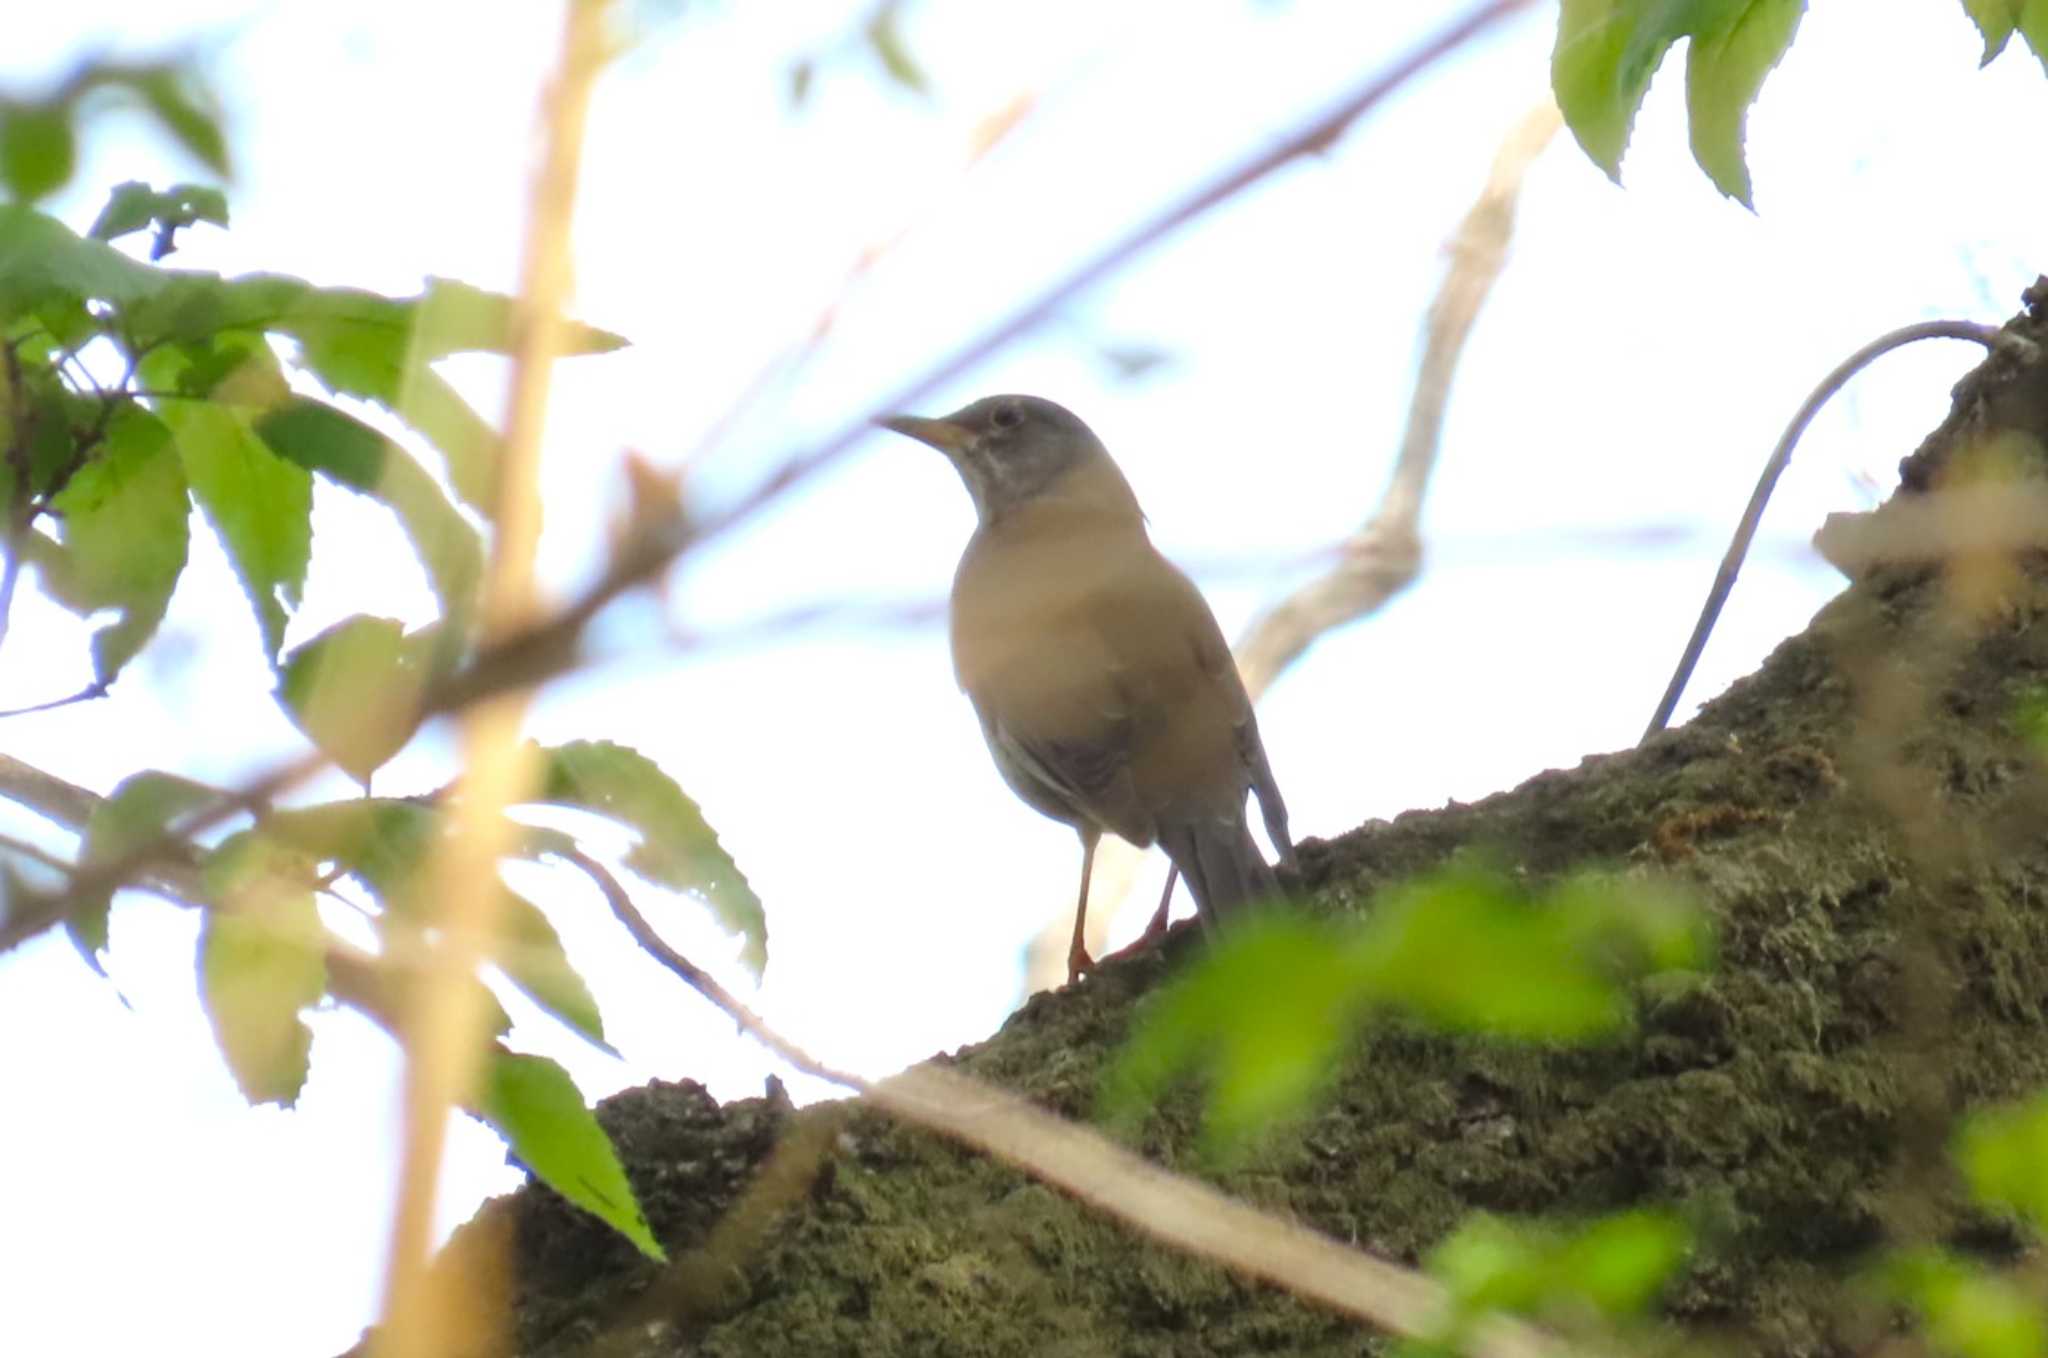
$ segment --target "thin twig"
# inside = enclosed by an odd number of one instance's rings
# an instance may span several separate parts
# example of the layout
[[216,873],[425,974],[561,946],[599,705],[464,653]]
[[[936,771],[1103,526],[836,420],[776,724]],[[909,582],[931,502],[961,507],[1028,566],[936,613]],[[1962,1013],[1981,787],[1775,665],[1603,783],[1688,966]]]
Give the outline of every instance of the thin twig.
[[1877,357],[1907,344],[1936,337],[1974,341],[1989,348],[1996,345],[2000,327],[1959,320],[1932,320],[1895,329],[1858,349],[1827,375],[1806,398],[1785,429],[1767,461],[1723,559],[1680,660],[1641,739],[1646,741],[1667,726],[1728,598],[1776,484],[1789,462],[1797,443],[1813,417],[1847,382]]

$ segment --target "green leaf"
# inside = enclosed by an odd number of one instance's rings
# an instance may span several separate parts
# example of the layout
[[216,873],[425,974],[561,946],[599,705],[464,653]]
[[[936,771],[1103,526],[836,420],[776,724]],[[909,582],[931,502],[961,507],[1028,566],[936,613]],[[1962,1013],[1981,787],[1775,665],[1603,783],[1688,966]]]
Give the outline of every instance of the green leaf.
[[355,876],[392,910],[418,914],[418,877],[445,832],[443,810],[433,803],[409,799],[366,797],[345,801],[273,811],[263,822],[265,833],[321,862],[336,864]]
[[1694,36],[1688,50],[1687,91],[1692,147],[1696,161],[1724,194],[1751,208],[1751,183],[1744,156],[1745,120],[1765,78],[1790,47],[1805,9],[1805,0],[1750,0],[1731,24],[1709,36]]
[[499,937],[492,947],[491,956],[520,990],[591,1043],[607,1051],[612,1051],[605,1039],[601,1013],[588,985],[569,962],[558,934],[545,914],[529,901],[508,889],[503,893],[499,913]]
[[1665,1212],[1629,1211],[1595,1220],[1572,1231],[1545,1224],[1512,1222],[1485,1212],[1472,1215],[1430,1253],[1426,1269],[1449,1288],[1452,1312],[1437,1338],[1454,1346],[1478,1319],[1499,1311],[1539,1314],[1570,1304],[1590,1305],[1610,1321],[1622,1321],[1645,1313],[1687,1257],[1691,1236],[1682,1222]]
[[[193,494],[220,536],[257,616],[268,658],[275,659],[282,645],[288,610],[299,603],[311,546],[311,476],[305,469],[278,457],[252,429],[250,410],[209,401],[170,400],[162,402],[158,413],[172,433]],[[145,379],[154,389],[174,389],[188,361],[171,350],[157,350],[142,365]]]
[[2017,26],[2028,45],[2044,68],[2048,70],[2048,0],[2021,0]]
[[2027,1289],[1980,1266],[1935,1248],[1900,1251],[1879,1268],[1876,1279],[1880,1287],[1918,1312],[1925,1335],[1941,1350],[1965,1358],[2035,1358],[2048,1349],[2048,1330],[2040,1304]]
[[315,905],[313,874],[303,857],[257,833],[248,830],[229,838],[208,857],[203,873],[210,904],[200,941],[201,992],[221,1050],[245,1097],[252,1103],[273,1102],[287,1106],[295,1102],[307,1072],[311,1031],[299,1014],[321,1000],[326,988],[325,937]]
[[474,609],[483,561],[482,541],[475,527],[455,509],[439,486],[403,448],[358,420],[322,402],[295,395],[257,418],[255,430],[274,452],[300,466],[322,474],[338,484],[381,501],[397,515],[425,569],[450,627],[451,640],[464,634]]
[[1662,4],[1655,18],[1646,23],[1639,0],[1562,0],[1558,33],[1552,56],[1552,88],[1567,125],[1589,157],[1617,182],[1633,121],[1662,56],[1686,31],[1673,11],[1687,8],[1680,4]]
[[112,414],[99,455],[85,465],[51,501],[60,525],[61,547],[39,554],[47,589],[61,604],[83,615],[106,609],[118,610],[119,617],[94,632],[92,647],[97,683],[107,685],[155,633],[188,558],[190,508],[184,472],[165,426],[147,411],[126,405]]
[[337,765],[367,787],[372,774],[407,744],[416,728],[438,638],[432,630],[409,637],[398,620],[357,615],[333,625],[286,656],[280,668],[278,696],[293,720]]
[[[152,770],[133,775],[123,781],[93,809],[84,830],[81,861],[86,865],[115,862],[160,838],[173,823],[195,809],[212,803],[223,795],[218,790],[179,776]],[[111,887],[78,895],[65,921],[75,944],[95,971],[105,975],[98,956],[107,948]]]
[[1556,1289],[1587,1301],[1611,1319],[1645,1314],[1683,1263],[1690,1249],[1690,1233],[1682,1221],[1666,1212],[1636,1210],[1624,1212],[1595,1221],[1566,1239],[1551,1268]]
[[135,305],[161,290],[170,275],[134,260],[102,242],[85,240],[51,217],[20,205],[0,205],[0,315],[30,311],[54,299],[97,299],[123,306]]
[[910,54],[900,32],[901,0],[886,0],[874,10],[865,28],[867,42],[890,78],[900,85],[917,93],[929,95],[930,85],[927,76]]
[[125,82],[168,135],[209,169],[225,177],[230,171],[226,142],[217,112],[210,106],[198,81],[188,72],[172,65],[161,65],[126,74]]
[[1536,1040],[1584,1041],[1621,1031],[1633,1017],[1626,979],[1641,970],[1693,965],[1705,947],[1695,912],[1646,890],[1594,879],[1562,887],[1544,901],[1529,901],[1497,875],[1455,868],[1392,893],[1369,913],[1351,950],[1360,981],[1380,1003],[1396,1005],[1440,1027]]
[[[426,920],[426,875],[447,828],[445,807],[407,799],[363,798],[277,812],[265,821],[266,833],[322,862],[335,863],[361,880],[394,915]],[[600,1010],[589,988],[570,963],[554,927],[536,906],[500,884],[498,927],[484,952],[518,988],[588,1041],[608,1052]],[[527,827],[515,827],[522,836],[534,833]]]
[[1552,61],[1552,89],[1569,127],[1587,154],[1616,181],[1634,120],[1656,71],[1677,41],[1692,39],[1694,72],[1689,78],[1696,157],[1723,190],[1747,201],[1741,153],[1742,119],[1765,75],[1783,53],[1804,7],[1803,0],[1563,0]]
[[95,240],[108,241],[155,226],[158,235],[151,252],[152,259],[160,259],[173,250],[176,231],[203,221],[226,228],[228,221],[226,197],[219,189],[182,183],[160,193],[141,181],[130,181],[117,185],[87,234]]
[[2026,0],[1962,0],[1963,7],[1978,29],[1984,41],[1984,48],[1980,65],[1987,65],[2003,51],[2018,21]]
[[1203,1150],[1209,1156],[1225,1155],[1263,1127],[1297,1116],[1330,1080],[1367,1000],[1333,927],[1270,910],[1234,929],[1140,1010],[1134,1032],[1107,1073],[1098,1105],[1104,1118],[1127,1125],[1153,1105],[1175,1079],[1198,1064],[1207,1065],[1211,1084],[1203,1129]]
[[2021,1213],[2037,1231],[2048,1230],[2048,1094],[2042,1094],[2015,1106],[1973,1114],[1963,1125],[1956,1148],[1957,1159],[1976,1199]]
[[[456,353],[483,352],[512,355],[518,341],[518,304],[514,298],[450,279],[429,278],[422,296],[406,304],[414,310],[410,363],[430,362]],[[622,336],[595,327],[569,322],[564,329],[562,352],[566,355],[583,355],[615,351],[628,343]]]
[[1174,1079],[1199,1065],[1211,1076],[1203,1134],[1206,1151],[1227,1151],[1262,1126],[1298,1114],[1333,1074],[1343,1044],[1371,1007],[1398,1008],[1440,1028],[1535,1040],[1587,1040],[1621,1030],[1634,1014],[1628,980],[1646,971],[1696,965],[1708,949],[1698,912],[1656,891],[1597,877],[1575,879],[1532,901],[1497,874],[1459,866],[1383,894],[1359,922],[1341,928],[1271,912],[1236,929],[1147,1005],[1106,1080],[1100,1105],[1106,1117],[1128,1121],[1153,1103]]
[[65,105],[20,105],[0,108],[0,181],[19,200],[33,201],[46,196],[67,183],[75,170],[77,146],[71,122],[72,109]]
[[487,1060],[478,1114],[504,1137],[515,1157],[559,1194],[612,1226],[652,1260],[665,1261],[665,1254],[651,1232],[611,1142],[565,1071],[550,1059],[493,1049]]
[[539,750],[544,767],[536,800],[592,811],[639,831],[640,839],[625,861],[630,868],[653,882],[699,895],[729,932],[744,939],[741,960],[757,978],[766,964],[767,928],[761,903],[692,800],[653,761],[627,747],[603,741],[583,741]]

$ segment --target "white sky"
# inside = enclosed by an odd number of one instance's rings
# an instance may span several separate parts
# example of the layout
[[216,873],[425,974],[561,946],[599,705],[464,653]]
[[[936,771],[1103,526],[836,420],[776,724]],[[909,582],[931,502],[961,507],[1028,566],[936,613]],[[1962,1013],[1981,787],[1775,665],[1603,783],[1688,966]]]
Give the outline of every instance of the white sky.
[[[1369,818],[1481,796],[1633,740],[1658,695],[1763,457],[1804,392],[1845,353],[1889,327],[1940,314],[2002,320],[2048,257],[2048,179],[2013,161],[2013,138],[2048,115],[2041,68],[2018,49],[1985,72],[1960,5],[1871,0],[1817,8],[1750,121],[1758,216],[1720,200],[1686,155],[1677,67],[1656,83],[1620,190],[1561,140],[1529,176],[1514,258],[1464,356],[1427,517],[1429,573],[1381,617],[1319,644],[1263,705],[1265,737],[1300,835],[1335,835]],[[1205,174],[1387,60],[1450,8],[1291,1],[914,5],[905,34],[938,83],[929,102],[887,85],[854,46],[859,4],[702,5],[610,74],[597,104],[579,233],[580,314],[632,337],[634,349],[562,370],[549,455],[544,568],[562,594],[593,568],[623,446],[676,462],[766,360],[806,331],[867,244],[915,228],[849,299],[818,364],[739,426],[703,473],[705,494],[730,496]],[[330,1353],[376,1311],[393,1171],[395,1053],[350,1013],[319,1015],[311,1081],[297,1111],[247,1110],[221,1066],[193,993],[193,918],[141,899],[116,909],[109,987],[53,936],[0,960],[0,1352]],[[1392,101],[1335,148],[1226,207],[937,400],[934,413],[995,389],[1045,393],[1082,412],[1119,456],[1170,555],[1243,567],[1202,581],[1230,633],[1366,511],[1386,479],[1439,256],[1502,134],[1543,88],[1552,15],[1539,10]],[[1075,880],[1073,836],[1018,805],[993,774],[936,629],[808,632],[693,655],[653,648],[547,693],[532,722],[541,739],[616,738],[657,757],[700,801],[768,905],[771,960],[759,1007],[823,1057],[877,1073],[988,1034],[1019,999],[1022,948]],[[219,69],[235,101],[233,231],[193,231],[176,263],[413,292],[428,273],[512,287],[535,87],[552,58],[557,5],[80,0],[11,13],[0,90],[28,89],[92,50],[146,56],[193,34],[232,32]],[[918,600],[943,594],[972,513],[950,470],[925,449],[885,435],[673,580],[670,617],[702,628],[817,599]],[[219,551],[203,533],[163,636],[108,700],[0,726],[0,749],[100,790],[145,765],[226,781],[296,747]],[[1839,585],[1802,545],[1825,512],[1859,507],[1939,416],[1972,351],[1933,344],[1885,359],[1810,431],[1692,691],[1705,696],[1751,668]],[[727,1098],[754,1093],[773,1064],[624,939],[586,888],[538,886],[599,996],[623,1063],[597,1055],[523,1008],[515,1041],[565,1060],[592,1099],[655,1076],[699,1078]],[[429,601],[412,556],[379,510],[323,492],[313,576],[294,642],[355,610],[424,618]],[[85,676],[83,629],[25,587],[0,670],[0,707],[75,690]],[[96,135],[59,214],[82,228],[114,181],[190,178],[195,170],[127,123]],[[515,1182],[491,1133],[462,1123],[447,1178],[449,1224]],[[986,163],[960,174],[973,125],[1027,91],[1039,109]],[[700,961],[732,955],[695,906],[675,900],[651,912]],[[445,744],[431,735],[380,778],[380,791],[415,790],[447,775]],[[644,602],[618,608],[600,630],[609,651],[653,645],[666,623]],[[1110,345],[1159,346],[1171,364],[1123,383],[1096,354]],[[805,109],[787,108],[786,70],[799,55],[831,52]],[[451,371],[493,416],[503,373],[479,360]],[[1627,550],[1616,539],[1648,525],[1684,529],[1684,548]]]

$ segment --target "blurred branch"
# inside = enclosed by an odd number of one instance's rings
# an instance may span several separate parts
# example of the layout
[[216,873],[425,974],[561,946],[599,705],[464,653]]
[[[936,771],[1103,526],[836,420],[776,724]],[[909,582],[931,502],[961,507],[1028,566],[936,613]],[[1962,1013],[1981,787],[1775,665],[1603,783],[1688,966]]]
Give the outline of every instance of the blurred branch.
[[1328,574],[1300,588],[1256,618],[1237,647],[1238,664],[1254,701],[1321,635],[1373,613],[1413,581],[1423,560],[1418,517],[1440,445],[1443,417],[1458,359],[1481,309],[1508,258],[1517,199],[1526,170],[1562,124],[1558,109],[1547,99],[1519,122],[1497,153],[1484,190],[1468,212],[1449,248],[1450,265],[1428,316],[1426,344],[1411,399],[1408,423],[1391,480],[1375,513],[1342,545],[1338,562]]
[[[982,1150],[1168,1246],[1272,1284],[1396,1335],[1427,1340],[1453,1311],[1441,1284],[1240,1201],[1201,1181],[1172,1173],[1089,1128],[1073,1123],[964,1073],[927,1063],[877,1082],[826,1065],[774,1029],[705,972],[661,939],[614,876],[599,863],[578,851],[560,855],[590,876],[636,942],[760,1042],[797,1069],[854,1090],[875,1105],[905,1121]],[[1565,1350],[1547,1334],[1519,1321],[1496,1317],[1474,1327],[1466,1351],[1492,1358],[1558,1358]]]
[[1358,118],[1486,29],[1533,4],[1533,0],[1487,0],[1452,22],[1386,68],[1367,78],[1359,87],[1267,149],[1230,168],[1114,242],[1039,295],[856,418],[808,452],[790,458],[738,501],[697,524],[691,541],[706,541],[741,523],[799,483],[835,461],[872,432],[871,417],[909,408],[944,384],[969,371],[1045,321],[1074,298],[1108,278],[1182,228],[1300,157],[1327,151]]
[[[769,359],[702,435],[680,464],[685,475],[706,462],[735,426],[772,390],[797,378],[822,347],[859,285],[878,264],[913,235],[919,223],[915,212],[907,212],[899,223],[860,250],[842,278],[834,295],[826,301],[802,340]],[[1031,92],[1021,92],[975,126],[964,159],[956,171],[961,178],[973,170],[1031,112],[1037,101]]]
[[[452,831],[430,864],[439,946],[431,950],[400,1027],[405,1050],[405,1121],[383,1317],[373,1351],[380,1358],[430,1358],[448,1351],[464,1308],[444,1277],[428,1267],[450,1110],[473,1103],[479,1056],[486,1038],[485,994],[471,979],[487,953],[505,893],[487,888],[512,834],[504,809],[525,794],[533,779],[531,750],[521,739],[531,686],[508,683],[464,708],[460,717],[463,772],[451,809]],[[592,88],[614,49],[609,0],[573,0],[566,6],[558,69],[542,103],[543,154],[531,184],[496,512],[481,606],[486,643],[525,632],[535,622],[534,561],[541,525],[540,456],[554,363],[564,344],[564,310],[571,287],[571,235]]]
[[[1449,245],[1450,264],[1428,316],[1425,347],[1411,399],[1408,424],[1390,483],[1377,510],[1339,549],[1330,572],[1300,588],[1256,618],[1235,650],[1239,668],[1253,701],[1321,635],[1372,613],[1412,582],[1421,564],[1422,549],[1417,522],[1439,447],[1443,418],[1457,361],[1484,302],[1507,260],[1517,198],[1526,170],[1561,125],[1561,113],[1548,99],[1518,122],[1497,153],[1486,184]],[[1135,881],[1143,851],[1116,839],[1097,849],[1088,945],[1098,953]],[[1073,910],[1063,905],[1032,943],[1025,972],[1028,991],[1061,984]]]

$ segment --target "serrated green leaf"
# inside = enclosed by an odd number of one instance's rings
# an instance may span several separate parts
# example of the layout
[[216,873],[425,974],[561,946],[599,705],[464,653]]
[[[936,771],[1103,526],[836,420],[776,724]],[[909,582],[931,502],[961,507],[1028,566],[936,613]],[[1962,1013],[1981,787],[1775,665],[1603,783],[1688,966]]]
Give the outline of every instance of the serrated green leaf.
[[72,108],[67,105],[18,105],[0,108],[0,181],[18,200],[33,201],[46,196],[67,183],[75,170],[77,149],[72,122]]
[[1805,0],[1750,0],[1730,25],[1712,34],[1693,37],[1688,49],[1687,94],[1692,149],[1697,163],[1724,194],[1752,208],[1751,185],[1744,154],[1746,116],[1766,77],[1790,47],[1805,9]]
[[[180,399],[161,402],[157,413],[171,431],[193,495],[220,537],[259,621],[267,659],[277,659],[289,612],[300,599],[310,554],[311,473],[276,455],[253,430],[250,409],[213,402]],[[189,360],[167,348],[150,354],[142,364],[144,378],[154,390],[174,389]]]
[[2039,1231],[2048,1230],[2048,1094],[2042,1094],[2015,1106],[1973,1114],[1964,1124],[1957,1141],[1956,1157],[1977,1200],[2019,1212]]
[[[114,862],[160,838],[171,824],[186,814],[223,796],[218,790],[179,776],[152,770],[131,775],[93,808],[83,832],[82,863],[88,865]],[[110,887],[77,894],[66,918],[67,928],[79,950],[98,973],[105,975],[99,959],[108,942],[107,922],[112,892]]]
[[593,811],[638,831],[641,839],[625,860],[630,868],[652,882],[698,895],[728,931],[743,938],[742,962],[758,977],[766,963],[767,930],[762,904],[693,801],[656,763],[628,747],[605,741],[584,741],[538,750],[543,768],[535,800]]
[[[1753,5],[1778,0],[1563,0],[1552,60],[1552,88],[1567,125],[1591,159],[1616,180],[1636,115],[1652,79],[1671,49],[1680,39],[1711,40],[1730,33]],[[1709,98],[1710,107],[1718,112],[1718,102]],[[1735,111],[1748,107],[1746,98]]]
[[591,1043],[609,1052],[600,1009],[586,982],[569,962],[558,933],[543,911],[510,889],[503,892],[499,913],[499,937],[491,948],[491,957],[520,990]]
[[503,1136],[516,1158],[560,1195],[613,1227],[650,1258],[662,1262],[667,1257],[651,1232],[611,1142],[565,1071],[551,1060],[494,1049],[487,1059],[478,1113]]
[[184,473],[165,426],[148,412],[128,405],[112,414],[98,455],[79,470],[51,502],[60,523],[61,545],[39,556],[48,592],[62,604],[83,616],[105,609],[119,610],[119,617],[96,631],[91,641],[97,682],[107,685],[157,630],[188,557],[190,507]]
[[278,697],[295,723],[337,765],[367,787],[372,774],[407,744],[419,721],[424,690],[429,681],[438,638],[432,631],[408,637],[401,621],[357,615],[334,625],[286,655],[279,669]]
[[2022,0],[2017,19],[2017,28],[2040,63],[2048,71],[2048,0]]
[[1141,1009],[1132,1035],[1108,1070],[1098,1104],[1105,1119],[1128,1124],[1156,1102],[1174,1080],[1199,1065],[1208,1071],[1209,1091],[1202,1136],[1205,1155],[1226,1156],[1259,1130],[1297,1116],[1335,1074],[1342,1049],[1368,1001],[1331,926],[1270,910],[1236,928]]
[[299,1015],[322,999],[326,989],[325,937],[315,905],[313,875],[305,858],[255,832],[246,831],[229,838],[208,856],[203,872],[210,905],[199,943],[202,995],[218,1043],[243,1095],[252,1103],[273,1102],[287,1106],[295,1102],[307,1072],[312,1031]]
[[386,505],[397,515],[426,570],[449,625],[451,642],[464,634],[474,609],[483,560],[481,537],[474,526],[455,509],[434,479],[401,447],[353,417],[312,398],[293,396],[262,415],[255,424],[256,433],[280,456]]
[[164,288],[168,274],[132,259],[104,243],[80,237],[55,219],[21,205],[0,205],[0,315],[28,311],[54,299],[98,299],[124,306],[136,304]]
[[1887,1293],[1918,1311],[1923,1332],[1939,1350],[1965,1358],[2036,1358],[2048,1349],[2048,1330],[2040,1302],[2021,1286],[1992,1272],[1987,1266],[1969,1262],[1941,1250],[1926,1248],[1898,1252],[1878,1269],[1877,1282]]
[[1567,124],[1588,156],[1616,181],[1632,125],[1651,78],[1666,51],[1683,34],[1668,27],[1645,24],[1639,6],[1628,0],[1562,0],[1557,37],[1552,56],[1552,90]]
[[1963,7],[1978,29],[1984,41],[1984,49],[1980,64],[1987,65],[2003,51],[2018,21],[2025,0],[1962,0]]

